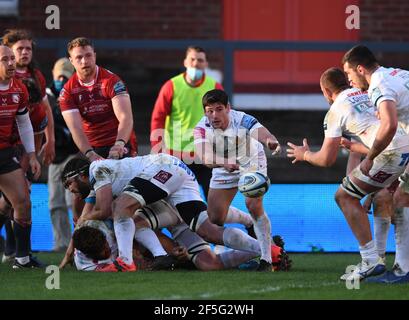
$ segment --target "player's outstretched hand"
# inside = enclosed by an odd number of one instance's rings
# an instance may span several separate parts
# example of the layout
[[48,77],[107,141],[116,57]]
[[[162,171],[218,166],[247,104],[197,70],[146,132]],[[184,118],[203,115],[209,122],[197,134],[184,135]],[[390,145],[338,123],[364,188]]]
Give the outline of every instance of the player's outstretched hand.
[[287,157],[290,158],[294,158],[292,162],[294,164],[299,161],[305,161],[305,153],[309,151],[310,151],[310,149],[306,138],[303,139],[303,144],[302,146],[298,146],[290,142],[287,142],[287,145],[291,148],[287,149]]
[[273,156],[278,155],[281,153],[281,147],[278,141],[276,140],[269,140],[267,143],[268,148],[272,151],[272,154]]

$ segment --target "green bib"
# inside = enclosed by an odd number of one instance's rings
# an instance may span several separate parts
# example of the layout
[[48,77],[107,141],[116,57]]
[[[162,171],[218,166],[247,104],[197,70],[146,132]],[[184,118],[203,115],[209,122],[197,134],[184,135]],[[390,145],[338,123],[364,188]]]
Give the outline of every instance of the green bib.
[[204,112],[202,104],[202,98],[207,91],[215,89],[216,81],[209,77],[205,76],[204,82],[198,87],[191,87],[186,82],[183,73],[171,79],[173,86],[173,97],[171,111],[170,115],[167,116],[165,124],[165,144],[168,149],[179,151],[189,152],[194,151],[193,134],[193,130],[194,128],[204,115]]

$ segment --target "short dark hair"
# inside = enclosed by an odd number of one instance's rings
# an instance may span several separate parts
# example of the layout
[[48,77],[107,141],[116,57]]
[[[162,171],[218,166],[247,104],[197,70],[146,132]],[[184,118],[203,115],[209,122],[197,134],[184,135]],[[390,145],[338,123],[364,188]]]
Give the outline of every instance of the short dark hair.
[[103,250],[105,245],[106,238],[104,233],[100,230],[96,228],[88,226],[84,226],[75,230],[72,237],[73,243],[74,248],[78,249],[83,253],[90,258],[97,260],[99,255]]
[[76,47],[82,47],[91,46],[94,50],[94,46],[91,40],[87,38],[83,37],[77,37],[69,42],[67,45],[67,50],[69,54],[73,48],[74,49]]
[[193,45],[191,45],[187,47],[186,52],[186,57],[188,53],[192,50],[196,51],[197,52],[202,52],[206,54],[206,52],[204,48],[199,46]]
[[321,75],[320,82],[323,86],[327,88],[336,93],[340,92],[350,87],[348,80],[344,72],[338,68],[333,67],[328,69]]
[[365,46],[361,45],[357,45],[352,48],[347,52],[344,55],[342,60],[342,64],[348,63],[351,67],[356,68],[359,64],[368,69],[371,69],[375,67],[378,63],[378,62],[373,53]]
[[214,89],[205,93],[205,94],[202,99],[203,108],[204,108],[208,105],[215,103],[220,103],[224,105],[225,106],[227,106],[228,102],[228,96],[225,91],[224,91],[220,89]]
[[81,158],[74,158],[70,160],[69,160],[65,166],[61,175],[61,179],[64,185],[67,179],[74,176],[78,174],[83,174],[87,176],[89,176],[89,169],[90,163],[88,160]]

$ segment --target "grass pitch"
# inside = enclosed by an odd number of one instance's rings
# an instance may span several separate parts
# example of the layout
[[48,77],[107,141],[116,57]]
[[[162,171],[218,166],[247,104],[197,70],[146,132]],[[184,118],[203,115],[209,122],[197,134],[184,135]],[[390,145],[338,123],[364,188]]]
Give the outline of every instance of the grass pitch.
[[[348,290],[344,282],[340,281],[339,277],[344,271],[346,266],[359,262],[360,258],[358,254],[331,254],[319,253],[315,254],[290,254],[293,261],[293,270],[289,272],[259,273],[250,271],[235,270],[211,272],[187,271],[152,272],[142,271],[131,273],[110,273],[78,272],[72,266],[60,271],[60,290],[48,290],[45,285],[48,274],[43,270],[12,270],[10,265],[0,264],[0,299],[142,299],[167,300],[190,299],[198,300],[225,299],[241,300],[246,299],[347,299],[409,299],[408,284],[398,285],[388,285],[361,283],[359,290]],[[40,253],[36,255],[45,262],[57,265],[60,261],[63,254],[48,253]],[[391,254],[387,259],[389,269],[394,258]]]

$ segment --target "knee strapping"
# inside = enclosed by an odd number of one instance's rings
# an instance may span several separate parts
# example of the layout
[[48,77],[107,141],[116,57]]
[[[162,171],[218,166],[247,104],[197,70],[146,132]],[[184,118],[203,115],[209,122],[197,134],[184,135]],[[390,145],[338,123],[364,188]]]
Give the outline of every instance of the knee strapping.
[[367,195],[367,192],[363,191],[363,190],[353,183],[349,177],[345,177],[342,182],[341,187],[343,190],[351,196],[359,199],[360,200]]
[[190,224],[190,229],[195,232],[197,232],[197,231],[203,223],[205,221],[209,218],[208,217],[207,211],[202,211],[202,212],[192,219],[191,223]]

